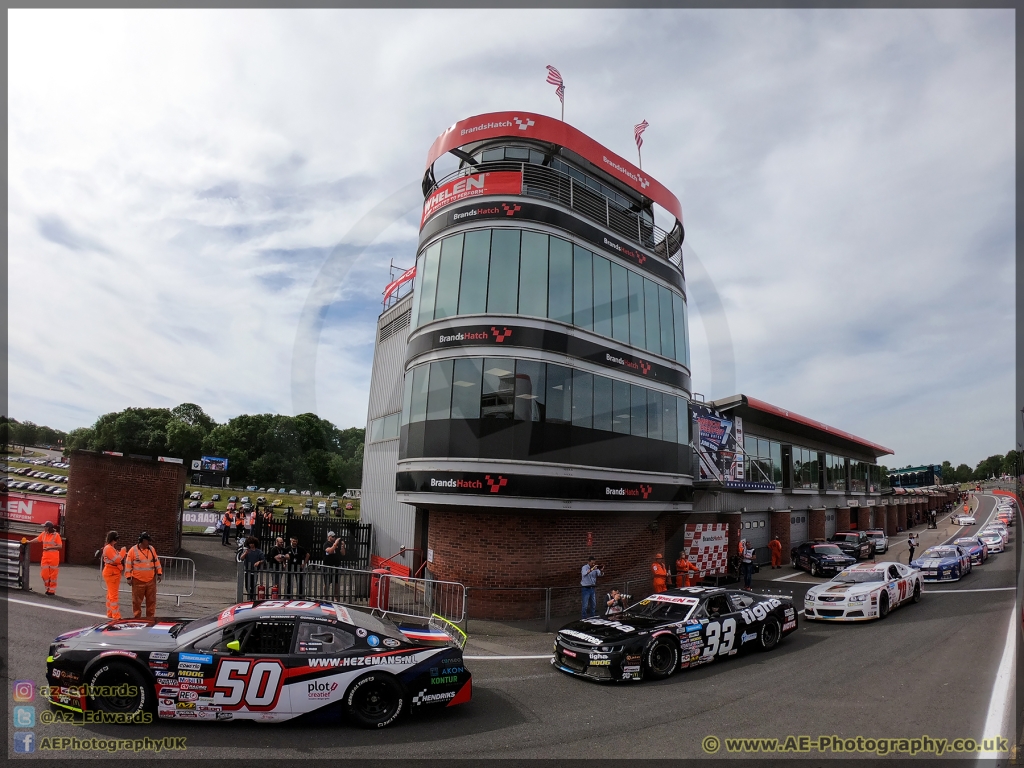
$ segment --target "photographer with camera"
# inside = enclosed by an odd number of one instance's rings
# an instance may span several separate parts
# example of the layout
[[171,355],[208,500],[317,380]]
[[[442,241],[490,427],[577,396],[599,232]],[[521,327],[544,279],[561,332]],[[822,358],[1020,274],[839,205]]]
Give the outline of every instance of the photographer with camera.
[[631,597],[631,595],[620,593],[617,589],[613,589],[606,595],[606,615],[611,616],[620,614],[624,611],[627,602]]
[[603,567],[598,565],[595,556],[591,555],[581,569],[581,595],[582,599],[581,618],[584,619],[596,616],[596,577],[603,575]]

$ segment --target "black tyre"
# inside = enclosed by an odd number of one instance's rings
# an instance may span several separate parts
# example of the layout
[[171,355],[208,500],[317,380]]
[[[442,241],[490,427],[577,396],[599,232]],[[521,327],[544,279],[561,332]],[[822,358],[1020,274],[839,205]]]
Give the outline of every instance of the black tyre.
[[810,564],[810,575],[816,577],[819,575],[818,568],[816,562],[812,560]]
[[791,555],[791,566],[795,569],[799,570],[797,559],[795,555]]
[[889,613],[889,599],[887,593],[883,592],[879,599],[879,618],[884,619]]
[[777,619],[770,617],[763,623],[758,635],[760,648],[764,651],[769,651],[777,645],[781,637],[781,627]]
[[393,676],[382,673],[374,673],[360,678],[354,682],[347,692],[345,700],[349,716],[363,728],[383,728],[395,722],[407,707],[406,695],[401,685]]
[[915,584],[913,595],[913,602],[916,603],[920,602],[921,596],[921,586],[919,582]]
[[670,639],[659,639],[649,645],[645,651],[644,660],[647,676],[653,679],[664,679],[672,675],[679,666],[679,648],[676,642]]
[[131,663],[107,660],[95,667],[88,676],[89,691],[88,704],[90,709],[123,715],[139,715],[143,713],[155,711],[155,695],[151,684],[144,672]]

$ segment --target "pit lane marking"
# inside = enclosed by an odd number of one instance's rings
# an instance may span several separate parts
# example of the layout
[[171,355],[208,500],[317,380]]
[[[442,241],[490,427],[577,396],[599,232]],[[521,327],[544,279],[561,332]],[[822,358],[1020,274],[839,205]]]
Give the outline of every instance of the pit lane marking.
[[67,608],[59,606],[41,604],[30,601],[20,600],[13,598],[5,598],[6,602],[21,604],[39,608],[99,618],[105,619],[107,618],[104,614],[100,614]]
[[1003,587],[1001,588],[986,588],[954,590],[923,590],[923,594],[957,594],[968,593],[987,592],[1010,591],[1016,590],[1016,587]]
[[[1007,721],[1012,719],[1011,698],[1014,692],[1013,684],[1015,677],[1013,673],[1016,641],[1016,628],[1017,616],[1016,605],[1011,613],[1006,640],[995,678],[982,735],[1002,733]],[[996,752],[984,752],[979,754],[979,762],[999,756]]]

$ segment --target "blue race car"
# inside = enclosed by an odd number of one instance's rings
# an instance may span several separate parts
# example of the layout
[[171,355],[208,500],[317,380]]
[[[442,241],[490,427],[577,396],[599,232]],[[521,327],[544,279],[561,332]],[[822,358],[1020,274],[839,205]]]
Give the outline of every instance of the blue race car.
[[965,537],[954,539],[954,544],[961,547],[967,551],[971,558],[972,565],[980,565],[984,563],[988,556],[988,544],[975,535],[970,537]]
[[911,567],[921,571],[925,581],[957,581],[972,570],[971,556],[964,547],[953,545],[940,545],[929,548],[917,559],[910,563]]

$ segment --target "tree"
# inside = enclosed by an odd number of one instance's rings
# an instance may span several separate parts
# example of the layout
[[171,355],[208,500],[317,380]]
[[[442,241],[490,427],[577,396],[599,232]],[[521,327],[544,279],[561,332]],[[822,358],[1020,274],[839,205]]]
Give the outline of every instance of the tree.
[[967,464],[959,464],[955,471],[955,483],[964,483],[970,481],[972,478],[972,470]]
[[972,479],[977,481],[986,480],[992,476],[997,476],[1001,474],[1004,458],[1003,456],[996,454],[988,457],[980,462],[974,472]]
[[955,470],[950,461],[943,461],[940,468],[941,476],[942,478],[941,483],[950,483],[954,482]]
[[201,429],[204,435],[216,427],[216,422],[204,412],[200,406],[192,403],[183,403],[170,410],[173,419]]

